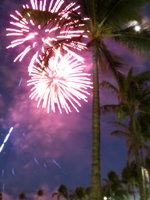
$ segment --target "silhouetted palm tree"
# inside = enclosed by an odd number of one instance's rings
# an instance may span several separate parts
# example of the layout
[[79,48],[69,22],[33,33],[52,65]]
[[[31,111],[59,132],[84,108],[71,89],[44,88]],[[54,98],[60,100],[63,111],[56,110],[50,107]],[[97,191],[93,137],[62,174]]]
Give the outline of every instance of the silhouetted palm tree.
[[41,197],[45,194],[44,193],[43,189],[39,189],[37,192],[37,196]]
[[86,200],[87,199],[87,195],[86,190],[84,187],[77,187],[73,193],[72,197],[73,197],[74,200]]
[[19,200],[26,200],[27,199],[25,193],[23,193],[23,192],[19,194]]
[[62,197],[66,199],[67,200],[69,195],[68,192],[68,190],[66,186],[62,184],[62,185],[59,186],[57,191],[52,194],[52,197],[55,197],[56,195],[57,199],[58,200],[62,199],[60,198]]
[[[140,0],[141,1],[135,0],[131,1],[127,0],[111,0],[107,1],[101,0],[82,0],[81,3],[83,5],[85,17],[86,15],[89,19],[86,25],[86,29],[89,40],[88,46],[92,53],[93,65],[93,106],[92,113],[93,111],[92,124],[93,129],[92,132],[92,160],[91,195],[91,200],[97,200],[101,199],[100,178],[100,114],[100,97],[99,78],[99,74],[103,72],[111,71],[115,78],[118,78],[119,71],[123,64],[122,60],[113,52],[110,49],[107,45],[106,40],[107,38],[115,40],[116,42],[128,44],[127,45],[128,48],[143,50],[148,50],[150,47],[150,42],[149,38],[150,34],[149,30],[145,24],[141,23],[142,19],[139,12],[141,7],[146,1]],[[136,32],[136,25],[140,26],[140,31]]]
[[150,77],[150,71],[142,72],[138,74],[134,75],[131,68],[126,76],[122,75],[118,76],[118,90],[115,86],[108,82],[104,81],[102,85],[113,89],[118,97],[119,101],[119,105],[106,105],[102,108],[104,112],[106,111],[113,110],[117,111],[119,120],[121,121],[126,118],[125,124],[121,122],[117,124],[122,128],[119,130],[113,131],[112,134],[119,135],[126,137],[128,149],[128,158],[135,159],[137,167],[138,172],[139,188],[141,200],[147,200],[145,188],[143,182],[144,181],[141,168],[144,166],[143,159],[144,151],[148,153],[150,150],[149,146],[146,141],[150,139],[149,134],[143,126],[143,122],[146,126],[149,126],[149,123],[146,124],[149,120],[143,120],[146,119],[150,119],[149,111],[150,109],[149,103],[150,101],[150,91],[149,87]]
[[136,163],[133,160],[131,163],[127,162],[127,166],[122,169],[121,178],[122,178],[122,182],[124,185],[126,189],[126,193],[129,200],[130,196],[133,196],[134,200],[136,200],[136,196],[138,184],[138,176]]
[[126,199],[126,192],[124,188],[123,187],[122,182],[119,178],[117,174],[113,171],[109,171],[106,179],[104,179],[105,182],[102,187],[103,191],[103,200],[105,196],[106,197],[109,199],[122,200]]

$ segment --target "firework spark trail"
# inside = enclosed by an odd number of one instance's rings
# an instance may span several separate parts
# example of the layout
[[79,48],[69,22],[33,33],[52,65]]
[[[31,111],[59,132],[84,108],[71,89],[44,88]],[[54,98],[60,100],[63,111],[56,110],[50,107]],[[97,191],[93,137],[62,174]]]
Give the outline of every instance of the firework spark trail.
[[[6,35],[15,39],[10,42],[12,43],[6,47],[9,48],[14,48],[19,46],[21,47],[21,51],[14,60],[15,63],[18,59],[21,62],[26,55],[31,51],[31,58],[29,62],[29,67],[31,67],[36,59],[41,55],[46,53],[47,49],[52,49],[55,45],[58,46],[63,41],[66,50],[73,48],[78,50],[82,50],[86,48],[84,41],[83,43],[74,39],[81,37],[87,37],[83,33],[82,27],[83,23],[79,24],[76,29],[74,25],[78,23],[79,19],[75,20],[71,18],[71,13],[78,13],[79,6],[75,3],[71,3],[67,6],[64,5],[64,0],[56,0],[58,1],[51,0],[48,5],[47,0],[43,0],[39,1],[35,0],[30,0],[30,5],[27,4],[22,6],[24,10],[28,10],[32,9],[38,11],[47,11],[50,15],[50,13],[60,18],[58,24],[58,20],[50,19],[45,22],[38,22],[34,20],[32,15],[29,11],[25,16],[20,12],[16,10],[15,14],[11,14],[12,21],[10,23],[12,27],[6,29],[7,33]],[[65,22],[64,24],[64,20],[66,20]],[[70,40],[73,39],[73,41]]]
[[2,176],[4,176],[5,171],[6,170],[2,169]]
[[38,165],[39,165],[39,162],[35,156],[34,158],[34,162]]
[[44,168],[47,168],[47,164],[45,162],[43,165]]
[[9,130],[9,131],[4,140],[1,146],[0,147],[0,153],[1,153],[5,145],[5,144],[8,140],[12,131],[13,131],[13,127],[12,126]]
[[82,107],[79,101],[83,100],[87,103],[87,96],[89,95],[88,88],[92,88],[92,83],[89,78],[90,74],[83,72],[85,65],[78,59],[68,53],[63,56],[59,48],[58,50],[55,51],[55,55],[49,59],[48,67],[44,68],[43,64],[38,60],[39,67],[34,65],[31,74],[31,78],[26,85],[32,86],[31,91],[30,98],[37,100],[37,108],[42,104],[42,108],[46,108],[48,114],[51,109],[54,113],[57,109],[61,114],[63,109],[68,113],[71,112],[71,107],[73,107],[78,113],[79,111],[77,107]]
[[23,79],[22,77],[21,77],[18,84],[18,87],[22,87],[21,86]]
[[55,160],[53,158],[52,162],[60,169],[62,169],[62,168],[59,163]]
[[12,168],[12,175],[15,176],[15,168]]

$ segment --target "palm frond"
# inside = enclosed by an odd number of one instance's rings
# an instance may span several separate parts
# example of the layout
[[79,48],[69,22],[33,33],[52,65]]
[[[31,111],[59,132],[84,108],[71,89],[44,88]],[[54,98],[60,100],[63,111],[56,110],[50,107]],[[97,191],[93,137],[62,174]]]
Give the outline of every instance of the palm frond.
[[122,102],[119,107],[118,111],[117,112],[117,119],[120,123],[121,122],[128,116],[129,116],[129,109],[128,105],[127,105]]
[[77,36],[75,36],[71,38],[59,39],[59,40],[54,42],[53,46],[56,48],[57,48],[63,45],[67,45],[68,50],[70,48],[69,45],[69,44],[74,43],[74,47],[76,43],[77,45],[77,43],[82,41],[82,39],[83,39],[81,35]]
[[134,30],[134,27],[130,27],[119,31],[115,31],[115,35],[116,34],[114,37],[116,40],[127,45],[128,48],[138,50],[142,52],[142,51],[146,51],[150,50],[150,29],[145,29],[138,32]]
[[133,79],[133,68],[129,68],[128,72],[126,78],[125,76],[127,83],[128,81],[130,84]]
[[118,79],[118,77],[121,73],[121,69],[125,66],[125,62],[118,56],[109,50],[107,48],[105,44],[100,41],[98,48],[99,61],[100,67],[101,65],[101,60],[103,60],[105,64],[105,69],[106,69],[112,72],[112,73],[116,79],[117,81]]
[[133,158],[135,157],[134,148],[133,144],[132,146],[131,144],[128,148],[128,155],[127,153],[128,157],[128,161],[129,161]]
[[114,86],[114,85],[107,81],[103,81],[100,83],[100,87],[107,89],[110,89],[112,91],[118,96],[119,92],[118,88]]
[[50,20],[53,21],[57,21],[55,20],[59,21],[60,17],[58,14],[59,13],[52,13],[48,11],[37,10],[33,9],[29,9],[25,8],[26,9],[22,9],[21,14],[24,18],[29,19],[27,18],[31,18],[35,24],[42,25],[46,25]]
[[[58,12],[43,11],[43,10],[28,9],[26,8],[22,9],[21,14],[25,19],[31,18],[35,24],[42,25],[47,25],[51,23],[54,23],[64,28],[66,24],[67,25],[68,25],[75,28],[79,28],[79,24],[82,24],[83,27],[85,24],[83,18],[80,13],[77,12],[73,9],[74,5],[73,3],[71,7],[70,5],[70,9],[68,8],[68,15],[66,19],[66,17],[62,18],[61,15],[60,16]],[[70,10],[70,13],[69,11]]]
[[142,72],[138,74],[134,75],[134,78],[137,83],[141,85],[142,84],[146,82],[146,81],[150,81],[150,71],[146,71]]
[[100,107],[102,114],[109,114],[110,112],[114,112],[113,113],[118,111],[118,108],[121,106],[119,105],[111,104],[113,105],[105,105],[101,106],[101,109]]
[[149,120],[150,121],[149,117],[150,119],[150,92],[147,96],[147,97],[142,98],[140,102],[139,109],[139,111],[145,115]]
[[106,24],[113,27],[118,27],[128,22],[133,20],[137,20],[141,18],[141,8],[149,1],[147,0],[131,0],[133,1],[127,0],[110,0],[108,1],[103,1],[105,5],[106,6],[102,5],[105,9],[105,12],[107,9],[107,12],[105,14],[106,19]]
[[92,22],[96,23],[100,20],[102,20],[99,17],[99,16],[100,10],[102,14],[104,8],[104,6],[102,10],[103,2],[105,1],[101,0],[80,0],[80,4],[82,8],[83,9],[86,16],[90,18]]
[[148,0],[106,0],[108,1],[104,0],[80,0],[80,2],[82,6],[85,11],[85,13],[90,19],[96,21],[97,23],[101,23],[105,18],[105,26],[117,27],[128,22],[132,20],[136,20],[140,18],[140,15],[141,7],[145,5],[148,1]]
[[120,130],[116,130],[114,131],[113,132],[112,130],[111,135],[119,136],[128,137],[128,132],[127,132]]

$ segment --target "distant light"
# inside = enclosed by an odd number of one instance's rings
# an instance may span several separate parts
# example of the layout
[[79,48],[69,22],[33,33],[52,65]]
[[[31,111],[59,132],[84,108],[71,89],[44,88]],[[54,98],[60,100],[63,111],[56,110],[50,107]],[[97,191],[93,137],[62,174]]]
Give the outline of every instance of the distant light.
[[136,32],[140,32],[141,31],[141,27],[138,21],[134,20],[132,21],[131,21],[127,23],[127,27],[129,27],[133,28]]
[[138,21],[134,20],[129,22],[128,22],[127,26],[128,24],[128,28],[129,27],[138,25]]
[[140,32],[141,30],[141,26],[140,25],[136,25],[134,28],[134,29],[136,32]]
[[107,197],[104,196],[104,200],[107,200]]

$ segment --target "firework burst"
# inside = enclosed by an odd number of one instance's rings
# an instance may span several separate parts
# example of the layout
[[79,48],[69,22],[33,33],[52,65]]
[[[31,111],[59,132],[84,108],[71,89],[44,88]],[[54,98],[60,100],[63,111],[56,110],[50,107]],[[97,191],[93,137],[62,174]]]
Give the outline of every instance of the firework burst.
[[66,51],[71,51],[70,49],[72,48],[80,50],[85,49],[85,43],[79,42],[80,37],[87,37],[83,33],[82,26],[84,25],[81,23],[79,23],[79,17],[74,17],[80,14],[78,12],[79,6],[75,3],[71,3],[65,7],[64,0],[51,0],[50,3],[47,3],[47,0],[30,0],[30,5],[23,5],[22,13],[16,10],[15,13],[10,15],[12,19],[10,23],[12,27],[6,29],[7,35],[15,39],[11,41],[11,44],[6,48],[14,48],[20,46],[19,50],[21,51],[14,60],[14,62],[18,60],[21,62],[26,55],[30,52],[31,57],[29,66],[31,67],[36,59],[41,55],[57,46],[57,49],[60,43],[62,47],[64,46]]
[[42,108],[46,108],[47,112],[59,110],[61,114],[63,109],[67,113],[71,112],[71,106],[78,112],[78,107],[81,107],[80,101],[83,100],[87,102],[87,97],[89,94],[87,90],[88,88],[92,88],[92,84],[89,77],[91,75],[83,72],[85,66],[80,60],[68,53],[63,56],[59,48],[58,50],[55,50],[55,55],[50,58],[48,63],[48,67],[43,66],[42,62],[38,60],[38,64],[34,65],[30,74],[31,78],[28,82],[28,86],[32,86],[31,91],[30,98],[37,100],[37,108],[42,104]]

